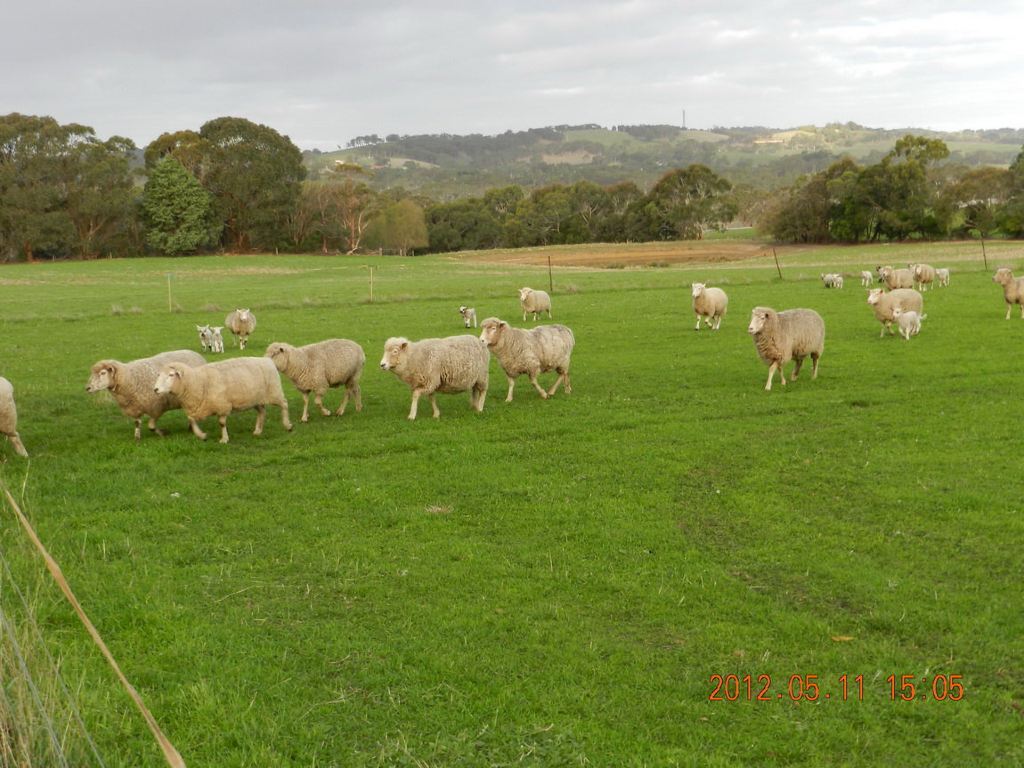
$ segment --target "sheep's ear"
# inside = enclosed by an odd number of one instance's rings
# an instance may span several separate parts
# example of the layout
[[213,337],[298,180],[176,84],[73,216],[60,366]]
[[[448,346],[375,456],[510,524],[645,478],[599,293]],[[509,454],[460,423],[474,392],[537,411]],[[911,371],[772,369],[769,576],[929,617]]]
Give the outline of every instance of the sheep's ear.
[[408,341],[401,342],[400,349],[404,349],[408,347]]
[[498,325],[500,325],[498,326],[504,328],[508,327],[508,323],[505,321],[500,321]]

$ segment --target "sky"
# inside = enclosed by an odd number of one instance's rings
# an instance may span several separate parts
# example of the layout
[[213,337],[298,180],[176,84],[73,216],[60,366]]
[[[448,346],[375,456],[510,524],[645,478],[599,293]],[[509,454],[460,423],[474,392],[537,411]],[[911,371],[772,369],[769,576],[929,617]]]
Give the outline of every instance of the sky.
[[843,4],[809,0],[714,1],[604,0],[360,2],[196,0],[117,2],[110,0],[39,0],[7,4],[2,14],[3,40],[0,50],[0,113],[37,114],[93,127],[99,137],[127,136],[143,147],[163,132],[194,129],[219,116],[238,116],[273,127],[304,149],[332,150],[363,134],[494,133],[560,124],[672,124],[695,128],[760,125],[779,128],[853,121],[870,127],[951,130],[1024,126],[1020,79],[1024,69],[1024,2],[944,2],[940,0],[849,0]]

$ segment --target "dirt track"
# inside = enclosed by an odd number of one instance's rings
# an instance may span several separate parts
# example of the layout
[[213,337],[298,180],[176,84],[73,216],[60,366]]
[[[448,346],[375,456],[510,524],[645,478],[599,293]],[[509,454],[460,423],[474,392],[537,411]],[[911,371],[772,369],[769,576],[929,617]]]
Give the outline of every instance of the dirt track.
[[767,254],[765,247],[760,241],[746,240],[724,240],[720,241],[680,241],[632,244],[594,244],[540,248],[507,249],[471,252],[460,256],[478,262],[532,265],[546,265],[549,255],[553,266],[606,267],[613,265],[632,266],[658,265],[693,262],[708,263],[743,261]]

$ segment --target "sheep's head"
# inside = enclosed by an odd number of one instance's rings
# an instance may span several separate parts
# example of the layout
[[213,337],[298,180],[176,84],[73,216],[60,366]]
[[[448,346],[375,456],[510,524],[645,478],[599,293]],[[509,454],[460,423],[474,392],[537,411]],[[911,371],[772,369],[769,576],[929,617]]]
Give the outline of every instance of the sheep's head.
[[384,354],[380,362],[380,368],[385,371],[397,369],[405,356],[409,345],[409,340],[403,337],[391,337],[385,343]]
[[272,359],[278,370],[283,372],[287,367],[289,352],[291,346],[285,343],[277,342],[273,342],[266,349],[265,357]]
[[1005,285],[1009,284],[1013,278],[1012,271],[1008,268],[999,268],[993,277],[993,281],[1000,284]]
[[867,297],[867,303],[870,305],[875,305],[879,303],[881,299],[884,294],[883,290],[879,288],[875,288],[870,290]]
[[250,309],[246,308],[240,308],[235,310],[238,314],[238,318],[242,321],[245,322],[249,320],[251,316]]
[[893,317],[898,319],[905,311],[902,307],[898,306],[893,308],[892,313]]
[[154,393],[161,395],[166,394],[180,389],[180,384],[184,367],[180,364],[173,363],[167,365],[160,371],[154,384]]
[[892,266],[884,266],[879,269],[879,275],[884,279],[885,279],[894,272]]
[[519,289],[519,295],[520,301],[525,301],[528,296],[533,293],[533,289],[528,287],[523,288]]
[[116,385],[117,381],[117,372],[119,363],[111,360],[104,360],[96,363],[92,366],[89,380],[86,386],[86,391],[92,393],[103,390],[113,389]]
[[763,307],[755,307],[752,311],[751,319],[748,328],[748,333],[752,335],[756,335],[762,331],[769,320],[775,313],[771,308]]
[[695,298],[699,297],[705,290],[705,284],[701,283],[692,283],[691,286],[692,297]]
[[504,330],[509,327],[507,322],[494,317],[485,319],[481,325],[481,332],[480,339],[489,347],[495,346],[499,341]]

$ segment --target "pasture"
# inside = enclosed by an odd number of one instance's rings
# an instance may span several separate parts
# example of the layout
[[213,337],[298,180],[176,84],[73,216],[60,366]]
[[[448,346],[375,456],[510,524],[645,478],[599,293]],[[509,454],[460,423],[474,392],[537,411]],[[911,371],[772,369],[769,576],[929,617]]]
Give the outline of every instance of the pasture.
[[[613,269],[556,266],[553,318],[576,332],[571,394],[542,401],[523,378],[510,405],[496,360],[484,413],[470,411],[468,394],[438,396],[442,417],[408,422],[409,388],[377,367],[385,338],[462,334],[460,303],[522,326],[515,290],[524,285],[547,289],[546,268],[489,257],[205,257],[5,266],[0,271],[0,372],[14,383],[28,463],[0,437],[0,478],[21,503],[111,649],[190,766],[503,766],[987,765],[1024,763],[1024,507],[1020,407],[1024,386],[1024,320],[1005,320],[1001,289],[990,280],[996,265],[1024,268],[1021,244],[991,244],[987,273],[972,245],[806,249],[784,254],[781,283],[770,260]],[[195,323],[218,324],[233,307],[251,307],[260,323],[245,354],[262,354],[269,342],[351,338],[365,347],[362,412],[298,423],[302,397],[284,380],[296,429],[286,434],[273,407],[262,437],[253,437],[254,411],[229,416],[230,445],[195,439],[179,410],[160,419],[167,436],[132,440],[132,426],[108,397],[84,393],[90,364],[106,356],[126,360],[169,349],[198,348]],[[108,766],[161,765],[153,738],[54,586],[5,504],[0,519],[2,550],[18,580],[31,588],[39,622]],[[953,267],[952,286],[926,293],[922,335],[883,338],[854,275],[843,290],[823,290],[817,275],[912,261]],[[752,306],[814,307],[828,327],[820,374],[763,392],[767,372],[746,332]],[[719,332],[695,332],[688,285],[697,279],[727,289],[731,306]],[[751,675],[754,695],[709,702],[715,675]],[[914,676],[916,699],[891,701],[889,676]],[[934,676],[963,682],[963,698],[945,697]],[[623,265],[648,263],[642,248],[621,248]],[[374,266],[374,303],[368,301],[368,265]],[[240,354],[225,330],[226,358]]]

